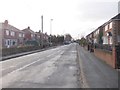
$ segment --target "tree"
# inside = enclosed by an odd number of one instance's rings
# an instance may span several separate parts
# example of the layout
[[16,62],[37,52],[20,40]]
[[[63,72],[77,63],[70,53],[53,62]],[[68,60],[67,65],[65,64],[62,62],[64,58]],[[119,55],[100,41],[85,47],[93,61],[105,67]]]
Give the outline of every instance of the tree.
[[83,36],[80,40],[80,45],[83,46],[87,45],[87,41]]

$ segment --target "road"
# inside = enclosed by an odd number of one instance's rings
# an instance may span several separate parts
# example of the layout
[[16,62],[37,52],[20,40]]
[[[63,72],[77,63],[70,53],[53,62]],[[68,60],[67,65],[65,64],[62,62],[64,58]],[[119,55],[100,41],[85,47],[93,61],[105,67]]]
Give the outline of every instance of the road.
[[57,48],[52,49],[41,52],[36,53],[19,57],[4,61],[3,60],[1,64],[2,66],[2,78],[1,76],[2,82],[2,87],[5,88],[79,88],[80,86],[78,79],[78,71],[76,59],[77,58],[76,45],[77,44],[71,44],[69,45],[61,46]]
[[0,82],[2,79],[2,83],[0,83],[0,87],[2,85],[3,88],[118,88],[118,74],[117,70],[114,69],[100,60],[96,57],[95,58],[94,54],[87,51],[81,47],[77,44],[75,43],[71,43],[73,44],[65,45],[61,46],[56,48],[36,53],[23,56],[15,58],[0,62],[1,69],[2,75],[0,78]]

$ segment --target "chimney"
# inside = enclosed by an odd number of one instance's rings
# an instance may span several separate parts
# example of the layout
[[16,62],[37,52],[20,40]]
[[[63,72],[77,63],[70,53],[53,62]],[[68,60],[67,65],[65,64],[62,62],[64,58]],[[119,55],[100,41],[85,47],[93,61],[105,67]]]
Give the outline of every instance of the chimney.
[[28,28],[29,29],[30,29],[29,25]]
[[39,30],[39,33],[41,33],[41,30]]
[[8,25],[8,20],[6,20],[4,21],[5,25]]

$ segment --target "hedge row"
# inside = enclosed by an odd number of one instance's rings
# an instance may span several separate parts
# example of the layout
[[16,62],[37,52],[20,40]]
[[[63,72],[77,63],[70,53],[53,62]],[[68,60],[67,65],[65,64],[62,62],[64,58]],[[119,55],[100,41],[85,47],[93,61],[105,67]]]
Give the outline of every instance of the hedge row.
[[15,48],[17,47],[10,48],[6,48],[2,49],[2,56],[5,56],[19,53],[33,51],[34,50],[38,50],[42,48],[39,46],[25,46],[27,47],[23,47]]

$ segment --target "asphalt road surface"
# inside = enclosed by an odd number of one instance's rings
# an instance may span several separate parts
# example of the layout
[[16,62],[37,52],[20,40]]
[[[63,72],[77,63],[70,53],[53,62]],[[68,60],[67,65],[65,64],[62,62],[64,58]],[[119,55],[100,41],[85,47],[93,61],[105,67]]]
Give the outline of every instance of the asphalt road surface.
[[81,47],[77,44],[75,43],[71,43],[73,44],[65,45],[61,46],[56,48],[36,53],[23,56],[11,59],[5,61],[1,61],[0,64],[2,75],[0,77],[0,87],[2,84],[2,88],[118,88],[118,74],[117,70],[114,69],[108,65],[104,62],[95,57],[94,54],[87,51]]
[[78,79],[78,69],[76,60],[77,58],[76,44],[74,43],[75,44],[71,44],[63,46],[41,52],[36,53],[23,56],[16,58],[15,58],[0,62],[0,63],[2,66],[2,75],[0,78],[2,81],[1,86],[2,84],[2,88],[79,88],[80,86]]

